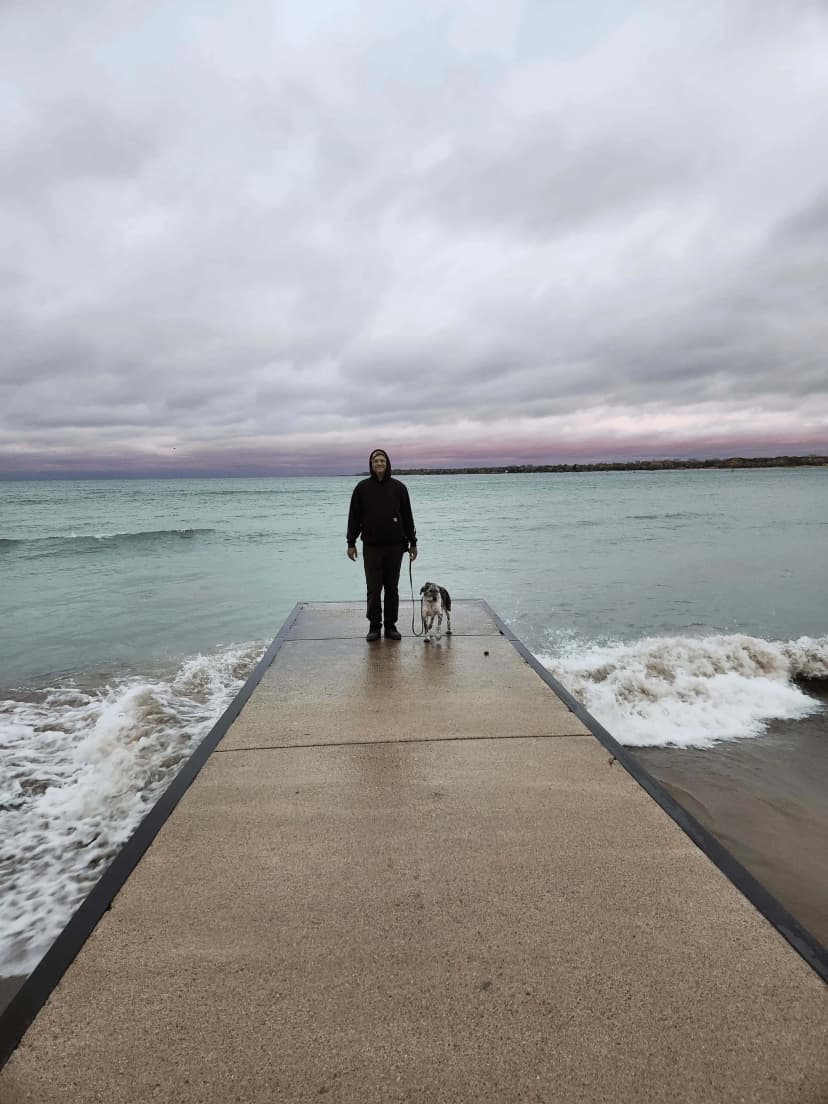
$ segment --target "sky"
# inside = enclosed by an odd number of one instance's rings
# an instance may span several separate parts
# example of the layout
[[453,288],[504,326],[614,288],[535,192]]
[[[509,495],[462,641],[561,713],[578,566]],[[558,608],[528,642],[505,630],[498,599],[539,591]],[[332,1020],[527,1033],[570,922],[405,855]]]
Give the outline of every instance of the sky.
[[370,448],[384,446],[397,467],[828,452],[828,3],[816,0],[691,2],[387,0],[377,2],[148,0],[0,0],[0,478],[31,476],[348,473],[365,469]]

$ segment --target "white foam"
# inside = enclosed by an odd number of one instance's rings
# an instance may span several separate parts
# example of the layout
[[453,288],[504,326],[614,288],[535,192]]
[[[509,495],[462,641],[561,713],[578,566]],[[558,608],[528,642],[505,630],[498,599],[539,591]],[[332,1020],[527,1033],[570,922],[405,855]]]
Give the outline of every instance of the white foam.
[[[0,977],[31,971],[111,860],[246,679],[264,648],[250,643],[186,661],[169,679],[126,679],[95,691],[68,684],[0,702]],[[771,718],[798,718],[823,708],[791,682],[796,677],[828,678],[828,637],[782,642],[737,636],[647,638],[633,644],[579,645],[571,641],[559,655],[539,657],[620,742],[632,746],[708,747],[720,740],[755,737]]]
[[539,657],[551,672],[620,743],[629,746],[709,747],[722,740],[752,738],[762,733],[771,719],[797,719],[822,710],[822,704],[802,691],[792,680],[798,677],[828,678],[828,637],[775,642],[744,635],[721,635],[695,639],[683,637],[647,638],[631,644],[574,646],[563,655]]
[[67,684],[0,703],[0,826],[3,844],[0,854],[0,977],[30,972],[112,859],[241,686],[263,651],[263,645],[249,644],[190,659],[168,680],[126,679],[92,692]]

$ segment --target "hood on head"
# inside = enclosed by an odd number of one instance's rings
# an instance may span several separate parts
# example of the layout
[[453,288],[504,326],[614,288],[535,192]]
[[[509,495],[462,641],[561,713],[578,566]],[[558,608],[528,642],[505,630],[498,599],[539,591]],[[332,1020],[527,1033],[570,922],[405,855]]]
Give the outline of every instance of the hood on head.
[[387,465],[385,478],[387,479],[391,477],[392,473],[391,463],[387,453],[384,449],[378,448],[372,450],[369,456],[369,463],[368,467],[370,476],[375,479],[377,478],[371,467],[371,463],[375,455],[380,454],[385,456]]

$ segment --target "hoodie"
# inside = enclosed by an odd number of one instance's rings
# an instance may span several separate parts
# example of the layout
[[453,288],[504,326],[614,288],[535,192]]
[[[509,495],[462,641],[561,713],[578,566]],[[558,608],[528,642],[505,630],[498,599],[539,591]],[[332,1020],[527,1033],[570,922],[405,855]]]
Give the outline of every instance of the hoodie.
[[[417,538],[408,491],[403,483],[393,478],[390,460],[384,449],[374,449],[369,456],[369,477],[356,484],[351,498],[347,529],[347,541],[349,546],[355,544],[359,534],[366,545],[382,545],[401,544],[408,548],[416,547]],[[371,471],[371,459],[378,453],[385,455],[387,463],[386,473],[382,481]]]

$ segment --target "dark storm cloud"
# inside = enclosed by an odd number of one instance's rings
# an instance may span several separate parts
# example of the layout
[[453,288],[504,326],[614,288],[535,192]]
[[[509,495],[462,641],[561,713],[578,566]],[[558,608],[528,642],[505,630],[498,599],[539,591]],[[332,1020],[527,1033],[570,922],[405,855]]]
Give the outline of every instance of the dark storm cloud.
[[650,13],[599,0],[566,15],[532,4],[480,7],[473,21],[457,6],[432,0],[422,12],[397,4],[280,6],[249,0],[238,8],[181,2],[155,9],[111,1],[68,11],[36,1],[0,6],[0,61],[10,92],[0,113],[0,472],[38,457],[166,457],[173,444],[203,465],[230,452],[281,458],[361,456],[366,435],[418,442],[442,433],[443,448],[475,448],[475,436],[540,449],[545,441],[605,441],[607,450],[626,448],[636,422],[642,443],[701,440],[712,419],[734,433],[828,441],[826,327],[828,200],[828,26],[820,4],[772,5],[753,16],[736,0],[712,13],[677,2]]

